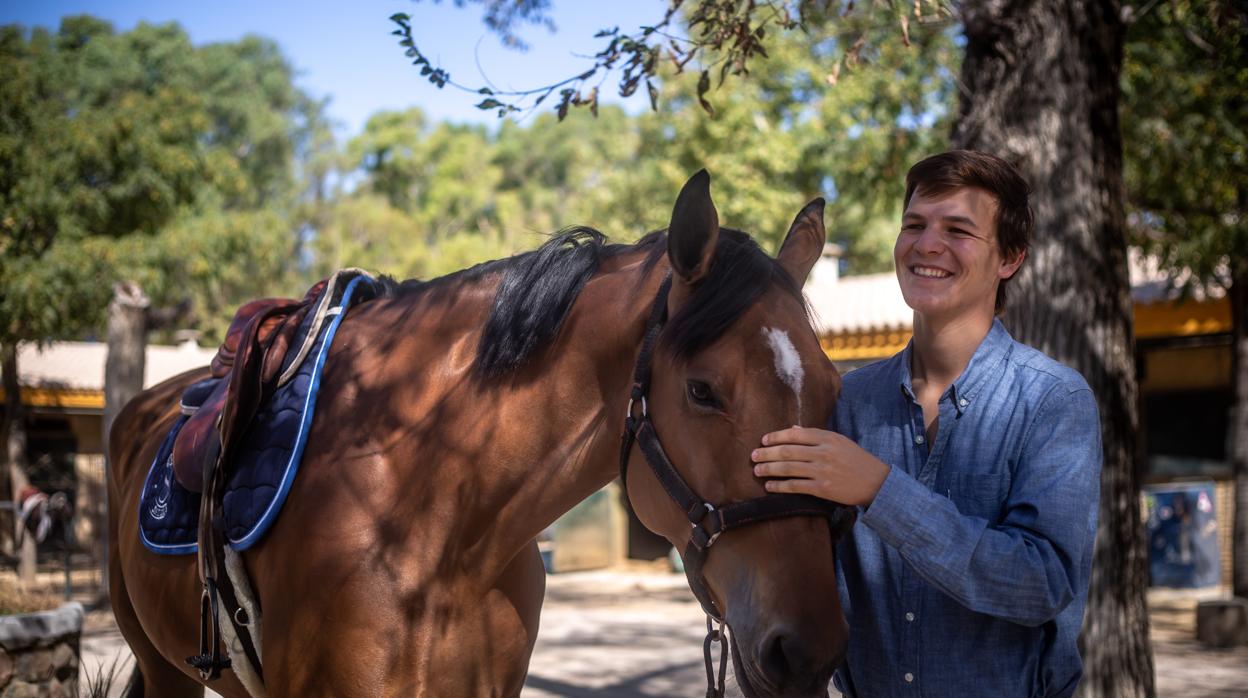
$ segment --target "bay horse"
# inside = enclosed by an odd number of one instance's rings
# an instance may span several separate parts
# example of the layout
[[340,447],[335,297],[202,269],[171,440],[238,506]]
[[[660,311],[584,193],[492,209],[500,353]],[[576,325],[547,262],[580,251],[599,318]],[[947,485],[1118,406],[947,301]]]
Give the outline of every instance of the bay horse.
[[[800,288],[824,246],[823,201],[815,200],[799,213],[774,259],[742,232],[720,227],[704,170],[681,189],[668,227],[631,244],[607,244],[602,234],[583,227],[562,232],[536,250],[429,281],[391,282],[383,296],[357,306],[343,319],[321,377],[320,398],[300,470],[281,513],[264,539],[241,554],[261,609],[264,686],[270,696],[515,696],[520,694],[537,633],[546,577],[534,538],[556,518],[617,476],[622,418],[643,419],[682,480],[708,503],[742,503],[765,497],[763,482],[752,474],[751,451],[768,431],[796,424],[822,427],[834,406],[841,382],[810,325]],[[818,516],[789,515],[727,531],[701,563],[702,591],[730,628],[736,676],[747,696],[825,696],[830,676],[844,655],[848,631],[837,594],[833,548],[837,533]],[[137,526],[140,490],[159,444],[176,419],[181,390],[206,374],[195,370],[138,394],[117,416],[110,439],[110,594],[118,625],[137,658],[131,693],[167,697],[203,694],[197,673],[183,661],[197,651],[200,587],[194,555],[155,555],[140,544]],[[627,494],[641,522],[684,550],[699,528],[673,501],[641,451],[623,452]],[[227,697],[249,695],[233,672],[227,671],[210,687]],[[637,398],[633,369],[643,354],[647,386]]]

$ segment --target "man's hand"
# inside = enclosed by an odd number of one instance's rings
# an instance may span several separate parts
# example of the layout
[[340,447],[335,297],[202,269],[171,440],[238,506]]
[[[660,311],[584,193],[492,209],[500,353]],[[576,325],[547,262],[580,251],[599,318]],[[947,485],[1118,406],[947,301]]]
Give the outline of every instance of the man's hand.
[[764,435],[762,448],[753,450],[754,472],[757,477],[786,478],[765,481],[768,492],[808,494],[843,504],[867,506],[871,503],[891,470],[889,466],[839,433],[818,429],[795,426]]

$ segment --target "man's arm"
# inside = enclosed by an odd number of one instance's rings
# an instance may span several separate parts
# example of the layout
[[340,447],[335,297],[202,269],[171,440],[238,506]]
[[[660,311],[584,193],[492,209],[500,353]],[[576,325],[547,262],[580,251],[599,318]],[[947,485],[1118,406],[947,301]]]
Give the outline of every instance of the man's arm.
[[793,478],[766,482],[768,491],[801,492],[867,508],[858,521],[870,527],[924,578],[969,609],[1025,625],[1038,625],[1054,618],[1086,583],[1080,568],[1087,547],[1093,544],[1099,489],[1101,453],[1098,411],[1089,389],[1058,386],[1050,392],[1026,435],[1000,524],[960,513],[952,501],[931,491],[899,469],[892,469],[840,434],[813,429],[786,430],[768,435],[765,448],[756,450],[756,475]]

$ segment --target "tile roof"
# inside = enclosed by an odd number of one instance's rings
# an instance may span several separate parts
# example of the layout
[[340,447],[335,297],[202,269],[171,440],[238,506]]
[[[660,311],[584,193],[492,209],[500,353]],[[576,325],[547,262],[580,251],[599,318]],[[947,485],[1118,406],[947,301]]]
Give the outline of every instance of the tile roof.
[[[912,310],[905,304],[893,272],[842,277],[837,272],[839,250],[833,248],[816,265],[804,290],[810,306],[815,327],[820,335],[830,335],[912,329]],[[53,342],[40,347],[31,342],[19,345],[19,368],[24,386],[81,390],[102,390],[106,351],[105,344],[94,342]],[[148,345],[144,386],[149,387],[182,372],[208,364],[217,350],[202,348],[190,341],[175,346]],[[1129,257],[1133,296],[1137,304],[1154,304],[1178,298],[1177,284],[1184,282],[1182,276],[1173,284],[1156,260],[1132,249]],[[1217,286],[1196,290],[1194,300],[1219,299],[1225,292]]]
[[[811,309],[815,327],[820,335],[912,329],[912,311],[905,303],[893,272],[840,277],[827,266],[839,264],[835,257],[824,255],[817,263],[804,289]],[[1133,298],[1137,304],[1145,305],[1177,300],[1180,296],[1179,286],[1188,278],[1180,274],[1173,283],[1156,258],[1147,256],[1133,248],[1128,256]],[[1216,300],[1226,295],[1220,286],[1195,289],[1192,298],[1197,301]]]
[[[53,342],[40,347],[36,344],[27,342],[19,345],[18,366],[22,385],[29,387],[60,388],[79,390],[102,390],[107,349],[105,344],[96,342]],[[184,371],[208,365],[217,350],[198,347],[194,342],[186,342],[178,346],[152,345],[147,346],[144,387],[149,387]]]

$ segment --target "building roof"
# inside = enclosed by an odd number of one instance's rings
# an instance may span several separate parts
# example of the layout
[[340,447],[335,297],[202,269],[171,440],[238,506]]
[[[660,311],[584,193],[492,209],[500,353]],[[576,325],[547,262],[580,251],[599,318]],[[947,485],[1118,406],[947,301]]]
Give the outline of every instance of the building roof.
[[[821,336],[852,335],[866,333],[908,333],[912,328],[912,311],[905,303],[893,272],[843,277],[838,276],[839,249],[830,246],[815,266],[804,289],[816,329]],[[53,342],[40,347],[32,342],[19,345],[19,368],[22,386],[65,391],[102,391],[107,348],[104,344],[92,342]],[[1178,299],[1182,278],[1172,282],[1155,258],[1149,258],[1132,248],[1129,260],[1133,295],[1137,308],[1137,326],[1143,305],[1164,312],[1169,302]],[[175,346],[151,345],[147,347],[144,387],[149,387],[184,371],[208,365],[217,350],[198,347],[193,340]],[[1226,319],[1219,317],[1195,323],[1191,318],[1171,318],[1167,316],[1156,320],[1165,326],[1155,332],[1169,331],[1180,320],[1192,325],[1187,334],[1203,332],[1226,325]],[[1195,290],[1192,299],[1197,301],[1220,300],[1226,294],[1217,286]]]
[[[105,344],[94,342],[53,342],[40,347],[34,343],[19,344],[18,365],[22,385],[27,387],[98,391],[103,389],[107,348]],[[176,346],[152,345],[147,346],[144,387],[149,387],[190,369],[208,366],[217,349],[204,349],[189,341]]]
[[[893,272],[843,277],[829,283],[819,283],[817,276],[804,290],[811,309],[815,328],[819,335],[881,330],[910,329],[912,324],[912,311],[905,303]],[[817,263],[824,265],[826,258]]]
[[[893,272],[840,277],[829,269],[840,261],[832,256],[826,255],[817,262],[804,290],[811,309],[815,327],[819,335],[829,335],[902,330],[912,330],[912,310],[906,305]],[[1186,279],[1183,275],[1174,280],[1162,269],[1158,260],[1144,255],[1134,247],[1130,250],[1129,265],[1133,299],[1137,305],[1163,304],[1179,299],[1180,288]],[[1226,294],[1221,287],[1196,288],[1191,298],[1198,302],[1220,299]]]

